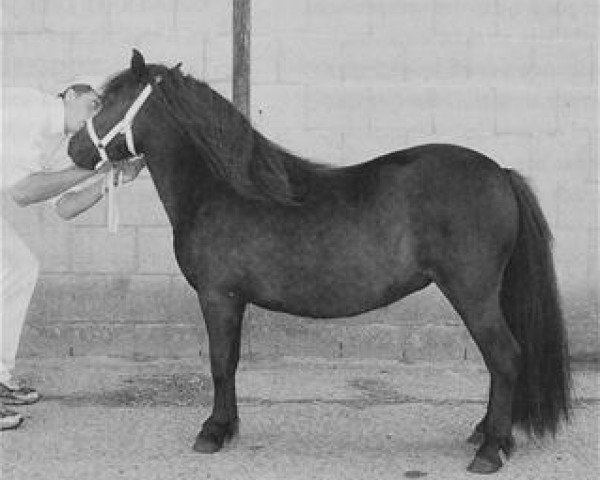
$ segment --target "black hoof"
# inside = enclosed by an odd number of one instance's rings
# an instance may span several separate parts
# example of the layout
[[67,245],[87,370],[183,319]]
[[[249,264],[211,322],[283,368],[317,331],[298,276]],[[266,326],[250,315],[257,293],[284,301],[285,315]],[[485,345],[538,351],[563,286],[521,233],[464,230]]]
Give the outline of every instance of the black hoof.
[[500,458],[492,460],[482,457],[476,456],[467,469],[470,473],[479,474],[491,474],[497,472],[502,466],[502,462]]
[[218,423],[210,419],[205,422],[202,429],[196,438],[193,448],[193,450],[199,453],[205,453],[210,454],[215,453],[222,449],[225,442],[230,440],[239,432],[239,419],[237,418],[229,423]]
[[213,435],[203,435],[203,432],[200,432],[196,438],[193,448],[193,450],[199,453],[208,454],[216,453],[218,451],[223,447],[223,440],[219,441],[217,437]]
[[516,443],[515,439],[513,435],[510,435],[500,442],[500,447],[507,459],[511,456],[514,450],[515,449]]

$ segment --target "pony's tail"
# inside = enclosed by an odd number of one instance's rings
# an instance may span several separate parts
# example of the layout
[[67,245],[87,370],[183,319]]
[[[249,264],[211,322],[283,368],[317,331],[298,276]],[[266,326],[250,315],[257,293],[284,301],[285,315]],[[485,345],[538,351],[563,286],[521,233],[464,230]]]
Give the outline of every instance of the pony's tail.
[[561,419],[568,420],[570,405],[570,375],[567,338],[560,303],[551,249],[552,235],[534,193],[520,174],[512,170],[506,170],[518,205],[519,213],[519,230],[514,249],[504,274],[501,295],[501,306],[509,327],[521,347],[522,365],[514,393],[513,410],[513,422],[523,428],[526,432],[540,437],[549,432],[555,434]]

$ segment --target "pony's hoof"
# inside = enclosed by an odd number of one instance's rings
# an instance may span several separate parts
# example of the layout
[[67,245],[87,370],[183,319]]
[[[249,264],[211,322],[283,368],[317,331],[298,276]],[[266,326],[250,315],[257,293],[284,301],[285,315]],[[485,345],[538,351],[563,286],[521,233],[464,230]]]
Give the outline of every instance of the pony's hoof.
[[486,437],[484,433],[480,431],[476,430],[474,430],[472,434],[468,437],[467,442],[471,444],[479,446],[480,445],[484,443]]
[[508,460],[511,456],[515,448],[516,444],[516,443],[515,439],[513,435],[511,435],[507,437],[500,443],[500,447],[503,452],[506,456]]
[[223,446],[223,442],[218,442],[214,436],[203,436],[201,432],[197,437],[193,446],[193,450],[199,453],[210,454],[218,452]]
[[481,474],[491,474],[497,472],[502,466],[502,462],[499,457],[493,461],[479,456],[476,456],[467,469],[470,473]]

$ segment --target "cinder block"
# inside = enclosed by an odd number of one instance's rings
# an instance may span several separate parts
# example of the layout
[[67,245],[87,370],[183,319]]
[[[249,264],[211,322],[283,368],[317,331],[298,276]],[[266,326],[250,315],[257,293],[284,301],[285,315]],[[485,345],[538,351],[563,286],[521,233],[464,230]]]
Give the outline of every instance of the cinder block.
[[[138,48],[145,54],[144,50],[140,45],[140,38],[143,38],[143,33],[125,29],[119,32],[115,32],[103,36],[102,41],[98,41],[98,33],[73,33],[68,35],[69,41],[71,63],[67,71],[73,74],[82,74],[103,77],[107,78],[129,67],[133,47]],[[145,59],[150,62],[161,60],[149,57]]]
[[559,12],[558,32],[561,37],[575,37],[591,39],[596,38],[598,33],[598,4],[597,0],[561,1],[558,4]]
[[565,86],[559,89],[558,96],[558,116],[559,128],[562,133],[569,133],[575,130],[581,130],[589,132],[593,134],[597,131],[598,125],[598,119],[597,115],[598,107],[598,98],[594,88],[572,88]]
[[232,30],[232,9],[233,2],[224,2],[220,0],[176,0],[175,9],[175,27],[177,31],[194,32],[198,32],[203,35],[212,36],[230,35]]
[[340,59],[341,77],[344,82],[364,81],[394,83],[405,79],[406,46],[402,43],[391,38],[385,38],[379,37],[360,37],[343,42],[340,52],[334,52]]
[[253,35],[256,37],[267,35],[289,34],[291,32],[296,33],[305,31],[307,27],[308,11],[308,4],[307,0],[263,0],[252,3],[252,19],[251,17]]
[[[115,323],[131,322],[133,320],[123,315],[122,308],[128,293],[131,289],[132,277],[121,275],[111,276],[110,275],[80,274],[44,275],[40,280],[43,286],[45,315],[44,320],[46,324],[55,325],[86,322]],[[138,314],[143,315],[147,313],[143,308]]]
[[251,42],[251,66],[250,70],[252,87],[264,84],[273,84],[280,81],[280,69],[281,43],[279,37],[270,35],[261,35],[253,34]]
[[306,98],[307,128],[321,130],[331,129],[346,130],[369,130],[372,112],[377,110],[377,106],[373,105],[373,95],[370,87],[359,85],[349,85],[341,88],[337,85],[319,85],[307,87]]
[[197,296],[196,292],[187,282],[182,275],[171,276],[169,286],[168,313],[170,321],[176,324],[192,324],[203,330],[204,326],[204,320]]
[[333,36],[310,36],[301,36],[287,37],[281,40],[279,60],[280,76],[281,82],[290,82],[307,84],[312,83],[326,83],[341,80],[341,61],[343,37]]
[[557,131],[558,103],[558,95],[556,89],[512,88],[498,88],[496,99],[496,129],[498,133],[553,133]]
[[536,83],[553,84],[571,86],[591,86],[594,76],[593,72],[592,49],[589,42],[572,40],[539,41],[532,44],[533,54],[533,67],[532,76]]
[[392,40],[396,39],[399,34],[404,41],[425,37],[429,37],[433,31],[433,20],[434,0],[403,0],[401,3],[396,0],[379,0],[375,2],[371,2],[373,10],[372,9],[373,34],[377,36],[389,37]]
[[426,326],[415,328],[412,333],[403,349],[403,360],[410,361],[459,360],[464,359],[466,342],[463,333],[463,327],[453,326],[426,325]]
[[36,33],[24,33],[16,35],[8,35],[3,38],[3,74],[10,78],[18,85],[26,85],[46,91],[48,84],[54,83],[54,79],[64,76],[65,72],[77,73],[73,69],[70,57],[71,44],[67,35]]
[[532,42],[528,40],[497,39],[486,38],[470,42],[470,60],[469,75],[472,80],[487,84],[521,83],[531,76],[533,68],[533,57]]
[[566,134],[537,136],[532,152],[533,171],[540,182],[557,183],[564,187],[578,188],[591,181],[596,181],[595,166],[598,160],[591,155],[591,137],[587,132],[571,132]]
[[559,196],[557,200],[558,206],[558,227],[562,229],[583,232],[587,235],[588,229],[595,225],[597,218],[598,198],[597,185],[593,184],[585,184],[581,185],[561,185],[559,191]]
[[146,274],[176,274],[180,272],[176,262],[173,249],[173,241],[172,230],[168,227],[144,227],[138,229],[138,242],[137,251],[139,258],[139,272]]
[[437,286],[432,285],[413,295],[418,296],[412,301],[419,302],[418,317],[412,323],[421,327],[425,325],[435,325],[448,327],[453,326],[462,326],[463,322],[461,318],[450,303],[442,293]]
[[205,336],[201,330],[191,325],[119,325],[90,323],[86,324],[45,326],[25,326],[19,351],[19,356],[61,357],[66,356],[108,356],[142,358],[173,358],[196,357],[200,350],[207,352]]
[[578,298],[585,289],[589,278],[588,265],[590,260],[589,253],[589,236],[587,230],[577,230],[560,228],[554,232],[554,257],[558,281],[562,293],[566,301],[570,296],[571,302],[570,310],[581,310],[582,305],[577,307],[572,303],[586,304],[591,299],[584,299]]
[[204,78],[208,83],[216,82],[229,81],[232,77],[232,40],[231,36],[214,36],[205,39],[205,65]]
[[446,87],[435,92],[434,117],[435,132],[443,134],[452,133],[475,133],[482,134],[494,132],[494,91],[489,88],[478,88],[473,86],[456,88]]
[[299,130],[304,128],[306,115],[305,108],[306,88],[301,85],[285,85],[272,84],[270,85],[260,85],[256,86],[252,89],[251,102],[251,117],[253,122],[260,131],[275,133],[277,137],[288,129],[294,129]]
[[391,129],[406,133],[416,132],[423,134],[430,134],[433,130],[433,111],[434,89],[426,86],[425,87],[404,85],[396,86],[373,86],[372,127],[374,131],[381,129]]
[[361,34],[367,34],[372,31],[373,17],[373,2],[366,0],[345,0],[342,7],[339,0],[308,0],[308,8],[307,29],[311,32],[317,34],[330,34],[336,30],[341,31],[348,35]]
[[33,250],[40,261],[40,271],[43,273],[56,272],[65,272],[71,270],[71,262],[70,253],[72,242],[72,230],[66,226],[49,226],[46,224],[38,231],[36,235],[29,237],[26,241],[31,245]]
[[118,201],[120,217],[120,224],[125,225],[158,226],[166,227],[170,226],[166,212],[151,179],[139,179],[132,183],[121,188],[118,194]]
[[136,232],[134,227],[120,227],[117,235],[111,234],[105,228],[80,226],[75,229],[73,236],[72,266],[74,272],[115,273],[134,273],[137,268],[136,241]]
[[153,323],[200,324],[201,320],[199,306],[194,291],[182,278],[165,275],[124,275],[63,274],[59,275],[42,275],[27,317],[33,322],[52,324],[60,324],[94,322],[101,324],[144,323]]
[[[66,33],[75,32],[106,32],[109,26],[111,3],[106,0],[61,0],[57,1],[47,2],[47,6],[44,10],[44,25],[47,30]],[[135,22],[135,17],[131,21]]]
[[39,32],[43,30],[44,26],[44,0],[4,0],[2,3],[2,14],[3,18],[2,22],[3,34],[9,34],[23,32]]
[[405,49],[405,73],[407,81],[417,82],[454,83],[463,83],[467,80],[469,72],[469,46],[467,41],[427,39],[421,42],[407,45]]
[[282,128],[269,128],[268,132],[273,134],[272,138],[289,151],[314,162],[338,165],[342,162],[342,133],[334,130],[312,130],[296,129],[284,127]]
[[496,32],[496,12],[494,0],[435,0],[433,9],[434,29],[435,33],[444,35],[464,37],[483,36],[493,36]]
[[122,30],[137,31],[135,32],[149,31],[160,33],[173,29],[175,25],[175,16],[176,2],[173,0],[130,0],[126,2],[109,2],[110,8],[110,29],[117,32]]
[[518,0],[497,0],[498,32],[499,35],[508,35],[518,37],[525,37],[548,38],[556,37],[558,33],[558,0],[530,0],[526,1]]

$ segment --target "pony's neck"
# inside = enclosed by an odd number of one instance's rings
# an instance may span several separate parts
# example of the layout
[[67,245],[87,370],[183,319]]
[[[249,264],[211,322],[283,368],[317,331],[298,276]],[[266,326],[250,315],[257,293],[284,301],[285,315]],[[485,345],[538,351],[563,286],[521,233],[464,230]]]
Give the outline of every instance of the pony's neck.
[[188,145],[180,139],[170,142],[164,137],[157,137],[146,153],[147,159],[146,164],[173,229],[177,230],[192,222],[199,206],[203,201],[210,190],[214,179],[207,167],[198,157],[197,153]]

